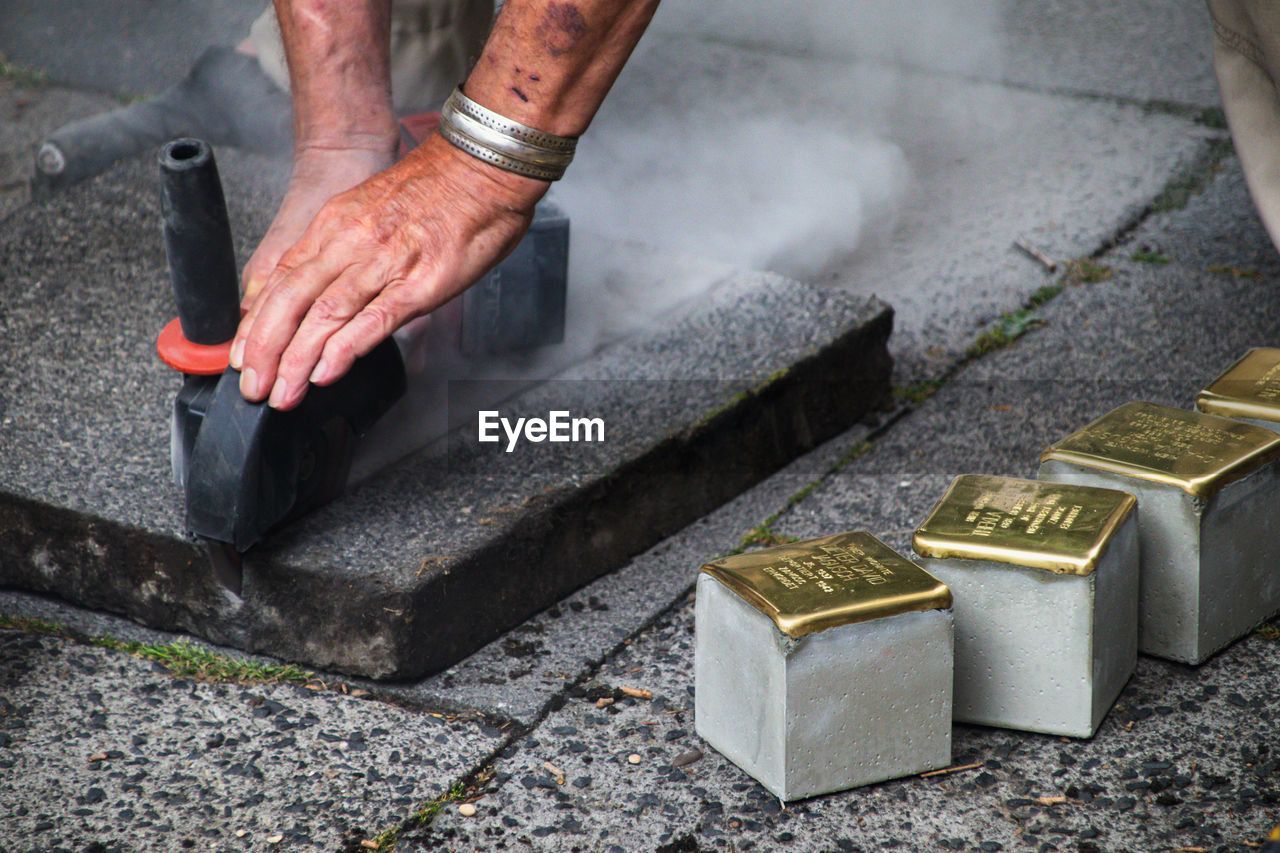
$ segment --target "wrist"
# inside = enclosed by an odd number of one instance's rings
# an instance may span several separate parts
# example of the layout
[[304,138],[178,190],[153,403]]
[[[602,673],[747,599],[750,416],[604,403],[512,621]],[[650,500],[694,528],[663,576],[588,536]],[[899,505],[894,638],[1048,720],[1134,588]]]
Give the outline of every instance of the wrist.
[[414,161],[444,164],[443,169],[460,187],[468,190],[469,194],[485,198],[512,212],[531,214],[535,205],[547,193],[550,182],[512,173],[479,159],[457,148],[438,134],[432,134],[406,157],[406,161]]
[[398,122],[388,102],[385,109],[375,108],[345,115],[328,110],[311,111],[295,103],[294,142],[295,153],[307,150],[359,150],[381,152],[396,150],[400,137]]
[[315,155],[338,154],[364,155],[381,158],[394,157],[400,144],[400,134],[397,126],[393,124],[389,129],[378,131],[328,131],[294,139],[294,155],[295,161]]

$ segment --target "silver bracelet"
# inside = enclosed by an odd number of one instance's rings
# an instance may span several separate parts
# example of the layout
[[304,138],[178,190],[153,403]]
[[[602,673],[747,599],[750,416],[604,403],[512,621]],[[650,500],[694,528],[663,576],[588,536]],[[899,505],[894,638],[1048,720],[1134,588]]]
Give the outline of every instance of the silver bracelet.
[[445,139],[468,154],[507,171],[524,176],[550,181],[560,180],[574,156],[578,138],[549,134],[508,119],[476,103],[464,95],[459,87],[454,90],[443,107],[439,131]]

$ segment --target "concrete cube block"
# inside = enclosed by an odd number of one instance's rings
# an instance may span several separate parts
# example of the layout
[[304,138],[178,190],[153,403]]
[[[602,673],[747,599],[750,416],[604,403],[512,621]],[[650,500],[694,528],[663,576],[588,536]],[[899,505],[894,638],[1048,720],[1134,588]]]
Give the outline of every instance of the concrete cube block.
[[1255,348],[1250,350],[1199,394],[1196,401],[1196,408],[1203,413],[1240,420],[1280,432],[1280,348]]
[[955,639],[954,719],[958,721],[1077,737],[1091,737],[1135,668],[1137,652],[1138,556],[1136,500],[1132,495],[1114,490],[1000,477],[967,475],[956,478],[912,539],[922,567],[948,585],[954,597]]
[[1139,651],[1196,665],[1280,610],[1280,537],[1273,535],[1280,504],[1280,435],[1248,423],[1147,403],[1128,403],[1047,449],[1042,455],[1039,479],[1125,490],[1137,497],[1140,552]]
[[730,557],[705,565],[697,583],[695,662],[697,734],[782,800],[794,800],[943,767],[950,763],[953,635],[950,594],[944,585],[867,533],[847,533]]

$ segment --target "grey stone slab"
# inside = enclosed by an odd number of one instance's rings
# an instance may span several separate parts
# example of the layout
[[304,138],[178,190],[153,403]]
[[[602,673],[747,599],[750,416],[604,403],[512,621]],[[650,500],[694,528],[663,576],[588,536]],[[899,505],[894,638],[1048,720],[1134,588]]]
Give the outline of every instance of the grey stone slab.
[[[779,801],[693,734],[693,606],[686,604],[607,663],[597,681],[502,754],[490,787],[471,818],[446,808],[429,829],[402,837],[399,850],[466,849],[604,850],[721,849],[871,850],[880,848],[973,850],[986,841],[1007,850],[1040,849],[1045,842],[1059,849],[1150,850],[1225,844],[1232,849],[1261,840],[1271,825],[1267,797],[1276,796],[1270,770],[1275,724],[1268,705],[1280,698],[1268,673],[1280,662],[1280,644],[1254,636],[1196,671],[1143,658],[1137,674],[1096,736],[1087,742],[967,726],[955,727],[953,765],[982,762],[982,768],[930,778],[911,777],[780,807]],[[600,710],[592,697],[622,686],[652,690],[653,701],[624,698]],[[1066,797],[1061,804],[1040,805],[1038,797]],[[544,762],[563,772],[563,785]]]
[[182,78],[194,60],[210,45],[235,45],[247,35],[249,25],[266,5],[258,0],[127,0],[102,4],[93,0],[59,0],[53,3],[30,0],[12,0],[0,7],[0,51],[14,64],[43,71],[57,81],[85,89],[138,95],[157,93]]
[[[856,428],[798,459],[764,481],[633,559],[627,565],[588,584],[441,672],[415,682],[377,682],[319,673],[324,681],[340,680],[383,697],[417,706],[489,714],[531,725],[559,698],[566,687],[586,677],[627,640],[692,591],[697,567],[736,548],[743,536],[803,488],[825,476],[869,429]],[[147,643],[166,643],[189,638],[182,634],[149,628],[114,614],[78,607],[56,598],[0,589],[0,614],[55,623],[88,637],[104,636]],[[200,646],[233,657],[278,664],[276,659],[200,642]]]
[[[1012,245],[1021,238],[1060,262],[1094,253],[1145,210],[1167,184],[1207,153],[1207,139],[1221,134],[1177,115],[1113,101],[1067,96],[896,68],[873,62],[766,51],[660,33],[642,43],[579,149],[574,169],[560,187],[563,204],[589,227],[614,236],[626,234],[666,248],[698,246],[724,260],[860,294],[874,293],[895,305],[899,370],[936,375],[940,365],[950,365],[986,322],[1018,306],[1053,277]],[[843,18],[834,13],[816,19],[838,27]],[[752,7],[758,16],[776,17],[774,7]],[[662,93],[663,111],[653,115],[654,92]]]
[[1151,102],[1164,101],[1199,107],[1218,107],[1220,99],[1211,64],[1213,45],[1212,24],[1205,4],[1175,0],[1142,0],[1117,3],[1100,0],[1058,0],[1034,4],[1005,0],[999,3],[1000,37],[999,80],[1056,90],[1062,89]]
[[1166,101],[1199,106],[1216,106],[1218,99],[1211,66],[1212,30],[1205,4],[1178,0],[1053,0],[1031,4],[1008,0],[939,0],[925,4],[875,0],[852,5],[836,1],[772,4],[767,9],[747,0],[731,0],[714,4],[677,0],[662,5],[653,25],[661,33],[694,34],[778,51],[878,61],[989,81],[1147,101]]
[[0,832],[0,846],[14,850],[94,849],[221,850],[335,850],[348,848],[407,818],[502,744],[504,733],[483,723],[409,711],[384,703],[285,685],[209,684],[174,678],[157,665],[116,652],[49,637],[0,630]]
[[[151,354],[153,335],[170,313],[150,167],[138,159],[55,199],[14,213],[3,236],[4,339],[18,343],[0,369],[0,440],[5,448],[3,582],[126,614],[155,627],[189,630],[216,642],[373,677],[412,677],[450,665],[512,626],[681,528],[861,417],[888,392],[890,310],[881,302],[854,299],[770,276],[680,261],[638,263],[626,246],[593,244],[596,276],[575,273],[584,306],[655,280],[669,282],[650,301],[676,305],[665,320],[620,342],[588,327],[543,369],[556,378],[500,406],[507,417],[563,410],[605,419],[605,442],[527,445],[514,452],[475,442],[474,420],[448,448],[422,454],[366,481],[340,501],[268,540],[247,555],[244,600],[220,588],[203,566],[202,553],[182,535],[180,498],[167,473],[167,413],[177,380]],[[228,183],[242,251],[262,224],[276,183],[256,175],[260,160],[228,157]],[[426,375],[446,400],[447,375]],[[514,386],[494,381],[495,395]]]

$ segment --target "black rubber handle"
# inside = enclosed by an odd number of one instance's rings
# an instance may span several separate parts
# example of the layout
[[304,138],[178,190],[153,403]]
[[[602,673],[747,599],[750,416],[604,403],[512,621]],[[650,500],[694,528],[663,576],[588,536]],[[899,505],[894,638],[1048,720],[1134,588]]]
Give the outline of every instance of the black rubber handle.
[[183,335],[191,342],[204,345],[222,344],[233,338],[240,321],[238,277],[229,221],[213,150],[206,142],[193,138],[178,138],[164,145],[160,151],[161,195],[166,251]]

